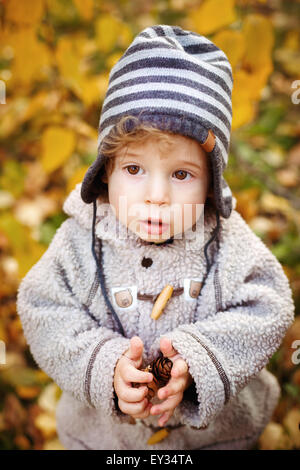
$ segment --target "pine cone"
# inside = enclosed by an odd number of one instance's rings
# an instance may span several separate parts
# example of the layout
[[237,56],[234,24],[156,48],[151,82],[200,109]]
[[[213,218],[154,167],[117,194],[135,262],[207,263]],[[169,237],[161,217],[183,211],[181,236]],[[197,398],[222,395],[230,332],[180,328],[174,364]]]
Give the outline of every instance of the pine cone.
[[158,357],[158,358],[151,362],[150,367],[150,371],[153,375],[155,379],[158,383],[159,387],[160,388],[166,385],[170,379],[171,375],[171,371],[173,363],[172,362],[169,358],[162,356]]
[[[160,388],[166,385],[170,379],[171,375],[171,370],[173,365],[172,361],[168,358],[160,356],[154,360],[144,369],[141,371],[149,372],[153,374],[153,381],[146,384],[148,388],[148,393],[147,397],[150,401],[154,397],[158,390]],[[142,385],[138,383],[132,383],[133,387],[138,387]]]

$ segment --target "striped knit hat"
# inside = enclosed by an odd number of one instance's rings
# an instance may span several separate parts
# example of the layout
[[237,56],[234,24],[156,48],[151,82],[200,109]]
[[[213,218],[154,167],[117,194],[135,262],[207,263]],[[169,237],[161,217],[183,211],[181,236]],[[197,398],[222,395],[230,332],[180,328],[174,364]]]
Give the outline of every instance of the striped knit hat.
[[217,210],[225,219],[230,216],[232,209],[232,193],[222,174],[228,161],[232,113],[231,97],[233,82],[231,66],[224,52],[205,37],[194,32],[163,24],[148,27],[138,34],[122,56],[112,68],[109,77],[109,83],[103,104],[99,126],[98,156],[85,175],[81,189],[81,196],[84,202],[91,203],[98,197],[101,191],[100,187],[102,183],[99,177],[100,170],[104,163],[104,158],[101,152],[101,142],[123,115],[134,115],[142,123],[147,123],[160,129],[190,137],[198,141],[207,153],[211,161],[213,174],[213,196]]

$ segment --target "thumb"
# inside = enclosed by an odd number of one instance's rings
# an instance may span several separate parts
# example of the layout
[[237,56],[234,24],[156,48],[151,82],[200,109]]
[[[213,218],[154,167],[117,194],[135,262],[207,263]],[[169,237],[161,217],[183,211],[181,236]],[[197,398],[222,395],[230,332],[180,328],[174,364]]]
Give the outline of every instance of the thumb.
[[135,362],[140,363],[142,358],[143,348],[143,343],[141,339],[137,336],[133,336],[130,341],[130,345],[129,349],[126,354],[126,357]]
[[167,357],[173,360],[177,358],[179,355],[178,351],[177,351],[173,348],[172,343],[169,338],[165,337],[162,337],[160,341],[160,347],[161,351],[165,357]]

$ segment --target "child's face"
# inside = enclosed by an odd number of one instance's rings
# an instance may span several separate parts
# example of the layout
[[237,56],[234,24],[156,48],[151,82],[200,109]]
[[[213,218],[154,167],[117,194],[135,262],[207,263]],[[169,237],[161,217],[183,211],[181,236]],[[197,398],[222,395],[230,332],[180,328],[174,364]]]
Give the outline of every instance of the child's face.
[[[159,243],[171,237],[182,233],[194,225],[202,213],[210,181],[209,176],[206,153],[195,140],[179,135],[173,135],[171,145],[159,142],[152,137],[142,144],[130,144],[116,154],[113,172],[104,179],[108,184],[109,203],[114,207],[117,218],[126,226],[144,240]],[[141,222],[147,218],[160,219],[166,223],[161,226],[155,223]],[[125,196],[126,205],[122,209],[121,198]]]

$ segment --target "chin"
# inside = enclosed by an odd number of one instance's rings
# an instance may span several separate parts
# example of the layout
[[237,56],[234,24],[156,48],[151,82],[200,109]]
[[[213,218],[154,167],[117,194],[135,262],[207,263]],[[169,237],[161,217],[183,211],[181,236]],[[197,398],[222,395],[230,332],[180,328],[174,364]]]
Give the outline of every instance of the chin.
[[147,242],[152,242],[156,244],[158,244],[162,243],[172,237],[172,234],[168,234],[164,236],[162,235],[158,238],[152,237],[144,233],[137,232],[139,233],[136,233],[141,239]]

